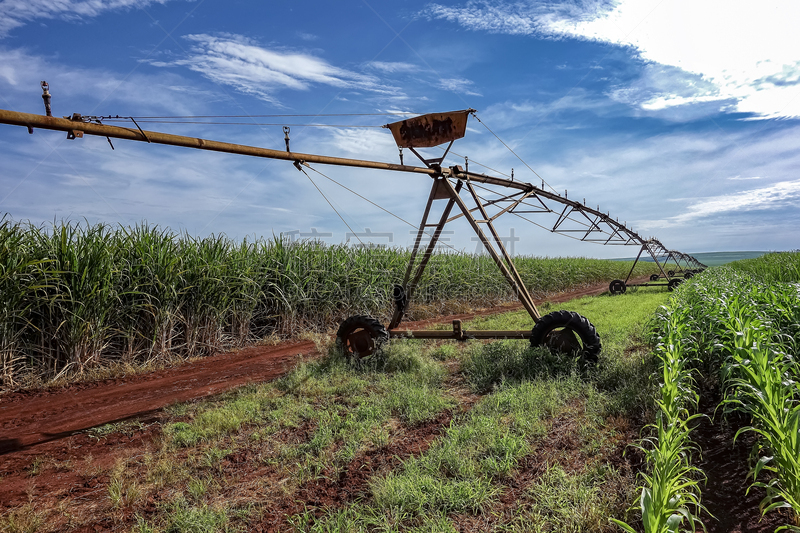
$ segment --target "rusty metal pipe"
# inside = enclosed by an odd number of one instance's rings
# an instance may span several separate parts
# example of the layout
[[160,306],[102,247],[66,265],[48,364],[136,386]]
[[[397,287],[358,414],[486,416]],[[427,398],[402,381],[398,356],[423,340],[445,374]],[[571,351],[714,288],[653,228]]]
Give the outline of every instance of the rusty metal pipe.
[[334,165],[437,175],[437,171],[433,169],[388,163],[283,151],[216,141],[157,132],[92,123],[5,110],[0,110],[0,123],[27,127],[69,132],[80,131],[90,135],[177,146],[220,152],[283,160]]
[[458,166],[450,168],[431,168],[364,160],[291,152],[209,140],[145,130],[107,125],[0,109],[0,123],[26,127],[30,130],[36,128],[67,132],[70,138],[86,134],[104,137],[185,147],[211,151],[290,161],[301,161],[312,163],[424,174],[433,177],[442,176],[509,188],[527,192],[540,197],[558,202],[568,207],[600,217],[607,223],[628,236],[634,243],[641,244],[645,242],[637,233],[612,219],[603,213],[531,184],[467,171]]

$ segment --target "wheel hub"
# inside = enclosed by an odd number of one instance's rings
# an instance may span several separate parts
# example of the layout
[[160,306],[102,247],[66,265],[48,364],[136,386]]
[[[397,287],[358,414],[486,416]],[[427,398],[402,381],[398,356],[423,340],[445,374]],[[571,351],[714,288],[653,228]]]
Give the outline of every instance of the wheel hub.
[[545,337],[545,344],[552,352],[567,353],[572,353],[581,351],[583,348],[575,333],[570,329],[564,328],[564,329],[552,331]]
[[347,337],[347,345],[351,352],[361,357],[366,357],[370,355],[374,352],[375,345],[369,332],[365,329],[361,329],[350,333]]

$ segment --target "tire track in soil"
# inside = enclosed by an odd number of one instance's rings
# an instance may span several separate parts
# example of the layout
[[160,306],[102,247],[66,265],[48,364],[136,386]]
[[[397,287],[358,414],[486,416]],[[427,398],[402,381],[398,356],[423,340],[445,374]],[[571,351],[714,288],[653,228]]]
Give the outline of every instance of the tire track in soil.
[[[392,440],[391,444],[357,455],[335,478],[323,477],[303,484],[296,493],[272,503],[263,511],[264,519],[257,525],[251,526],[249,530],[258,533],[277,533],[291,530],[293,526],[287,521],[294,515],[310,512],[316,521],[331,509],[339,508],[369,496],[369,484],[374,477],[387,473],[400,465],[407,459],[424,454],[435,440],[448,426],[454,415],[452,411],[448,411],[431,420],[406,430],[401,438]],[[462,406],[462,411],[472,406]]]

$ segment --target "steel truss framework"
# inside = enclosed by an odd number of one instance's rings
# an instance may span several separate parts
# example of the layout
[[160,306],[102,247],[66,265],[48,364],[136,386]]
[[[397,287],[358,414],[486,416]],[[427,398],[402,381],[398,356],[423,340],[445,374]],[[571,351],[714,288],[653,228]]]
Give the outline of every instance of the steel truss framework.
[[[674,262],[678,271],[685,276],[706,267],[692,256],[667,249],[657,239],[645,239],[638,233],[604,212],[568,198],[566,191],[563,196],[532,184],[468,171],[459,166],[441,167],[444,157],[425,160],[410,146],[425,167],[290,152],[288,134],[284,151],[234,144],[143,130],[131,119],[136,127],[130,128],[102,124],[95,117],[87,118],[77,114],[62,118],[0,110],[0,123],[26,127],[31,134],[35,128],[64,131],[71,140],[86,134],[114,138],[291,161],[298,167],[314,163],[424,174],[432,178],[432,185],[403,282],[394,289],[395,308],[387,336],[409,336],[421,338],[446,338],[463,340],[467,338],[532,338],[532,331],[462,331],[460,322],[454,323],[453,331],[416,331],[398,330],[413,294],[446,224],[451,223],[463,217],[475,232],[535,323],[543,319],[495,228],[495,220],[504,215],[512,215],[553,233],[557,233],[577,240],[605,245],[641,246],[636,262],[646,253],[658,266],[662,276],[670,285],[675,278],[675,271],[665,269],[670,261]],[[366,337],[378,335],[370,324],[368,335],[359,330],[359,342],[371,353],[370,342],[360,342]],[[435,202],[444,203],[437,219],[432,213]],[[423,251],[421,244],[425,233],[432,237]],[[624,288],[633,273],[633,266],[625,281],[615,280],[612,284],[619,282]],[[474,110],[465,110],[457,113],[469,113]],[[449,139],[451,145],[456,136]]]
[[[610,284],[609,289],[612,294],[619,294],[625,292],[627,287],[654,286],[666,286],[671,291],[684,279],[688,279],[708,267],[692,256],[678,251],[668,250],[658,239],[650,239],[644,242],[625,280],[613,280]],[[652,274],[648,283],[629,283],[636,265],[646,251],[658,267],[661,274]],[[675,267],[670,267],[670,262],[674,263]]]

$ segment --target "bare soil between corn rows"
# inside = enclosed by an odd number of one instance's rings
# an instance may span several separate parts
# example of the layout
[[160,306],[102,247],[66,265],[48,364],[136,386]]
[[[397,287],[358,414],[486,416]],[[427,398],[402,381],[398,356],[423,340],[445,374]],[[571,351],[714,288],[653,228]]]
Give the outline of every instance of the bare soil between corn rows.
[[[312,342],[287,342],[272,346],[253,346],[146,374],[64,386],[59,388],[14,392],[0,396],[0,513],[30,503],[53,504],[65,497],[101,502],[108,499],[109,470],[119,458],[142,453],[160,433],[160,421],[168,417],[161,409],[173,404],[204,398],[245,385],[273,380],[289,371],[301,360],[320,356]],[[307,509],[322,509],[347,503],[364,496],[370,476],[389,471],[406,458],[423,453],[448,424],[454,413],[447,413],[432,421],[405,431],[385,447],[356,458],[349,469],[335,479],[304,485],[292,499],[274,501],[257,531],[282,531],[287,528],[286,517]],[[699,442],[705,452],[701,466],[710,479],[703,492],[704,503],[720,521],[707,520],[708,531],[725,533],[773,531],[787,519],[776,513],[761,522],[758,507],[761,492],[753,491],[745,498],[747,445],[742,441],[733,448],[730,443],[737,428],[710,426],[701,428]],[[555,455],[570,454],[560,430],[546,439],[533,456],[526,458],[521,478],[510,484],[518,491],[530,482]],[[521,309],[520,303],[403,324],[410,329]],[[142,424],[130,430],[97,437],[86,430],[124,420],[136,420]],[[607,291],[606,283],[548,298],[549,302],[558,303]],[[68,529],[76,531],[114,531],[129,519],[98,518],[91,526]],[[229,467],[238,469],[250,459],[234,454],[224,460]],[[95,476],[73,467],[90,457]],[[478,524],[463,523],[458,530],[473,531]],[[158,501],[148,501],[144,511],[155,510]],[[247,473],[254,477],[270,474],[256,471]],[[476,398],[459,408],[468,409]],[[636,438],[635,430],[630,431],[631,442]],[[514,506],[511,500],[501,503]]]

